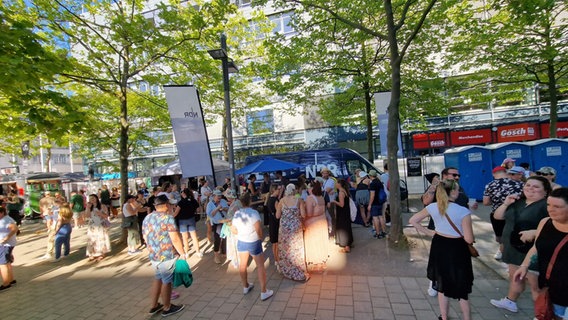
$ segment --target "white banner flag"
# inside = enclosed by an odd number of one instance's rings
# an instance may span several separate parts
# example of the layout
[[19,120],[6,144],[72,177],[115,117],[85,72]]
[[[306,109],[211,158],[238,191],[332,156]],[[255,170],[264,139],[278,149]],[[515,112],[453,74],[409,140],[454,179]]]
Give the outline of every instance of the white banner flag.
[[165,93],[177,147],[183,177],[193,177],[209,175],[213,175],[212,161],[210,151],[208,139],[200,102],[196,88],[192,86],[164,86]]

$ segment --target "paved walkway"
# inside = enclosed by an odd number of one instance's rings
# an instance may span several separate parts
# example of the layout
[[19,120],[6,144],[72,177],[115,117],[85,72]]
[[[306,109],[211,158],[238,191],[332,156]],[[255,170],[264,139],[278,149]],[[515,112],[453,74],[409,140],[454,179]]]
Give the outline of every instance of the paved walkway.
[[[437,319],[438,312],[437,299],[428,296],[425,274],[429,244],[428,239],[418,236],[413,228],[405,228],[405,233],[411,242],[411,247],[405,250],[390,248],[385,240],[372,239],[369,228],[354,226],[355,243],[351,254],[331,253],[328,269],[324,273],[316,274],[305,284],[284,279],[276,271],[272,262],[270,245],[266,243],[268,286],[276,292],[268,301],[260,301],[254,261],[249,268],[249,277],[257,286],[250,294],[243,296],[238,273],[227,263],[218,266],[213,261],[212,247],[202,240],[206,253],[202,260],[192,256],[189,261],[194,273],[194,284],[189,288],[177,288],[181,295],[175,302],[186,304],[185,310],[170,319],[417,319]],[[120,231],[118,222],[112,222],[113,252],[107,259],[97,263],[85,260],[85,229],[73,229],[72,252],[68,258],[56,263],[39,260],[44,253],[46,237],[43,224],[26,224],[15,250],[16,262],[14,266],[18,285],[0,294],[0,316],[1,320],[40,319],[159,319],[159,314],[151,317],[146,314],[149,307],[149,289],[152,274],[146,255],[128,256],[124,245],[117,244]],[[504,267],[493,259],[495,248],[487,208],[480,206],[474,217],[474,230],[481,257],[474,260],[475,281],[471,298],[473,319],[532,319],[532,306],[528,292],[523,294],[519,302],[520,311],[515,314],[495,308],[489,304],[489,299],[503,297],[507,290]],[[452,301],[450,319],[459,319],[459,307],[457,301]],[[411,201],[409,211],[417,211],[419,206],[418,201]],[[407,213],[403,216],[406,221],[411,214]],[[201,234],[205,228],[199,223]]]

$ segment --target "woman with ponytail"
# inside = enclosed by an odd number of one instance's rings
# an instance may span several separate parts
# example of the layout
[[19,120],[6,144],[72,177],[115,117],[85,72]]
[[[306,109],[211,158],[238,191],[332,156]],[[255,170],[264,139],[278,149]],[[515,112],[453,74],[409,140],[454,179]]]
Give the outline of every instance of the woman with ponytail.
[[[430,252],[427,270],[427,276],[433,283],[433,287],[438,293],[438,298],[440,313],[439,319],[448,320],[449,304],[449,298],[458,299],[464,320],[471,320],[471,314],[468,296],[472,291],[473,275],[471,257],[467,243],[474,243],[471,215],[468,209],[453,203],[459,195],[459,186],[456,180],[442,180],[436,188],[436,203],[432,203],[410,218],[409,222],[420,232],[433,237]],[[421,225],[421,221],[429,216],[435,221],[435,230],[430,230]],[[450,220],[460,232],[458,233],[451,224]]]

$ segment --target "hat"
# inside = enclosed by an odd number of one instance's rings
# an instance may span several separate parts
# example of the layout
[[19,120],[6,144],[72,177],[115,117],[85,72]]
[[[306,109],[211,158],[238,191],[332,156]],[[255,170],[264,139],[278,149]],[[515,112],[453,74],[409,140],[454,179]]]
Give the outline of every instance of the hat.
[[331,173],[331,172],[327,167],[323,167],[320,171],[321,173],[326,172]]
[[439,177],[441,176],[437,173],[434,172],[424,175],[428,182],[431,183],[433,182],[434,177]]
[[359,174],[360,179],[361,178],[364,178],[368,175],[365,171],[361,171]]
[[368,174],[370,176],[374,177],[378,176],[378,174],[376,170],[370,170]]
[[510,162],[515,162],[516,160],[511,158],[507,158],[503,160],[502,165],[503,165]]
[[507,173],[510,174],[524,174],[524,168],[517,166],[515,166],[508,170],[507,169]]
[[547,174],[556,175],[556,170],[554,168],[547,166],[540,168],[537,172],[537,174]]
[[237,197],[234,191],[232,190],[227,190],[225,193],[225,197],[227,198],[231,198],[233,199],[237,198]]
[[493,168],[492,172],[493,174],[500,171],[504,171],[505,173],[506,169],[502,166],[498,166],[494,168]]
[[213,196],[223,196],[223,193],[219,190],[215,189],[212,193]]
[[157,196],[154,200],[154,205],[160,205],[168,203],[169,201],[168,197],[164,194]]

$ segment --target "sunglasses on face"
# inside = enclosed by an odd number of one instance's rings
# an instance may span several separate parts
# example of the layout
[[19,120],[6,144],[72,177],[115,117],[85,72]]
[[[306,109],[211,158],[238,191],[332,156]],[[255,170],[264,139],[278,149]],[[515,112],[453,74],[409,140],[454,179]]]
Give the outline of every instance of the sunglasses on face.
[[536,172],[537,175],[542,176],[547,176],[552,175],[550,176],[554,175],[552,173],[548,173]]
[[450,173],[448,174],[454,177],[454,178],[459,177],[460,177],[460,174],[454,173]]

